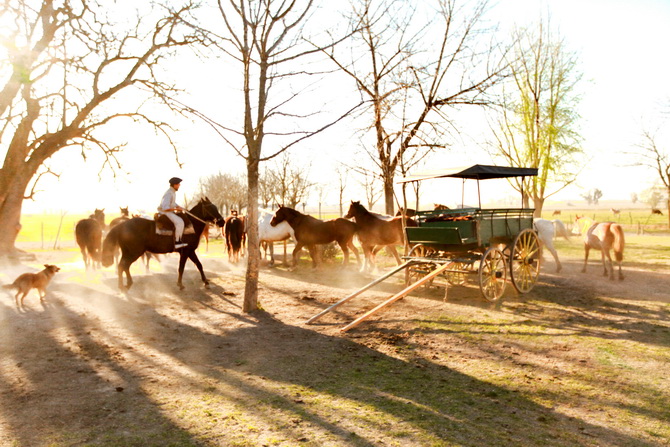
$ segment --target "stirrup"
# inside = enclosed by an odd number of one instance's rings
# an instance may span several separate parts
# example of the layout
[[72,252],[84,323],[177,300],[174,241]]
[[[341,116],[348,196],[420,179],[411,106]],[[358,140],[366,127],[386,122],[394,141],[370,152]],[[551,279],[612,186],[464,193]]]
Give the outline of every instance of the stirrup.
[[179,242],[180,243],[175,243],[175,247],[174,245],[175,250],[179,250],[180,249],[188,246],[188,244],[187,243]]

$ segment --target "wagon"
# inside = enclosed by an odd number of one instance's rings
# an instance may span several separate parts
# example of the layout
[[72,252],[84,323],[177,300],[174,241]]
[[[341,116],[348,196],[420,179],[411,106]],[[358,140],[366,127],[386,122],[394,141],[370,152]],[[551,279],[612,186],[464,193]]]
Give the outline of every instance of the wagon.
[[519,293],[527,293],[533,288],[539,276],[541,258],[540,243],[533,226],[533,208],[508,208],[482,209],[478,183],[482,180],[516,177],[537,176],[538,169],[479,165],[419,173],[403,178],[400,183],[414,182],[440,178],[476,179],[478,190],[478,207],[451,209],[438,209],[417,212],[415,218],[417,226],[406,226],[405,231],[410,249],[402,264],[309,319],[308,324],[397,273],[404,271],[406,287],[402,290],[344,327],[343,331],[353,328],[378,311],[421,287],[432,284],[439,277],[446,279],[445,298],[450,285],[463,285],[469,278],[476,277],[483,298],[492,302],[499,302],[505,290],[508,278]]
[[[504,293],[508,278],[519,293],[528,293],[534,286],[540,273],[540,245],[538,237],[533,228],[533,208],[513,208],[481,209],[481,196],[479,208],[440,209],[418,212],[415,218],[418,226],[406,228],[407,241],[411,248],[404,260],[411,261],[406,269],[406,285],[415,283],[440,268],[440,275],[432,275],[428,284],[437,276],[444,276],[448,285],[461,285],[471,276],[476,276],[483,298],[493,302],[498,301]],[[480,165],[467,167],[427,172],[407,177],[401,182],[410,182],[449,177],[454,178],[482,180],[511,177],[537,176],[537,169]]]

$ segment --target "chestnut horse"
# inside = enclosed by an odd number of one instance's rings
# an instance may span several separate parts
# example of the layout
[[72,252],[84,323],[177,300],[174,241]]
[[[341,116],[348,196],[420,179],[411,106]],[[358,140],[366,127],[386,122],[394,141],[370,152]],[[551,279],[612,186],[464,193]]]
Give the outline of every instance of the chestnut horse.
[[76,223],[75,230],[75,238],[84,259],[86,269],[92,268],[96,269],[100,264],[102,237],[103,230],[105,226],[104,221],[105,220],[104,209],[96,209],[94,213],[89,218],[80,220]]
[[585,250],[585,257],[582,272],[585,272],[590,249],[596,249],[601,251],[601,255],[604,271],[604,276],[609,276],[613,281],[614,277],[614,270],[610,250],[614,251],[615,258],[618,265],[618,279],[623,281],[622,264],[625,242],[623,229],[619,224],[612,222],[594,223],[591,219],[584,217],[576,216],[576,222],[579,228],[583,238]]
[[[357,235],[363,249],[365,261],[362,271],[374,270],[376,254],[383,248],[387,246],[399,266],[402,262],[395,245],[400,244],[404,244],[404,234],[402,224],[402,216],[397,216],[389,220],[381,219],[374,214],[370,212],[358,201],[352,201],[349,209],[344,217],[348,219],[354,219],[359,228]],[[417,226],[416,222],[410,218],[406,218],[406,226]]]
[[[144,252],[159,253],[168,253],[174,251],[174,234],[164,235],[156,233],[156,221],[135,217],[118,225],[111,229],[104,240],[102,254],[102,265],[108,267],[112,265],[117,246],[121,248],[122,255],[117,268],[119,289],[124,289],[123,280],[124,271],[127,279],[126,289],[130,289],[133,283],[129,268]],[[177,283],[180,289],[184,288],[182,283],[183,271],[188,258],[196,265],[206,288],[209,284],[195,250],[198,246],[202,232],[207,222],[212,222],[221,227],[224,223],[223,217],[219,213],[215,205],[209,199],[203,198],[188,213],[183,219],[191,222],[195,233],[183,235],[182,240],[187,246],[178,250],[180,256]]]
[[300,250],[304,247],[308,248],[314,268],[318,267],[316,246],[336,241],[342,250],[344,255],[343,265],[347,265],[349,261],[349,248],[353,251],[360,265],[360,258],[357,250],[353,243],[353,238],[358,229],[358,225],[346,219],[340,218],[324,221],[315,218],[288,207],[280,206],[275,212],[270,222],[270,226],[275,226],[285,221],[294,229],[296,244],[293,253],[293,266],[296,267]]

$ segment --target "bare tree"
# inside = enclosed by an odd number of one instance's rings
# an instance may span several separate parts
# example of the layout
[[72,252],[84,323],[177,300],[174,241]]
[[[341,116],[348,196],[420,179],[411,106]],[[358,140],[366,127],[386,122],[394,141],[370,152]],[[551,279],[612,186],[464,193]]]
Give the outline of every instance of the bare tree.
[[[160,77],[159,64],[176,49],[206,42],[206,36],[191,25],[194,6],[190,1],[162,3],[156,2],[151,10],[135,14],[121,14],[130,10],[117,3],[107,10],[100,2],[89,0],[64,0],[57,3],[49,0],[7,0],[0,10],[0,19],[6,31],[0,44],[0,114],[2,125],[0,129],[0,146],[4,159],[0,172],[0,253],[7,255],[13,253],[16,234],[12,229],[18,224],[24,199],[32,198],[38,190],[39,180],[45,175],[60,175],[49,168],[49,160],[63,149],[77,148],[85,159],[91,151],[100,150],[104,160],[103,167],[119,168],[118,154],[124,147],[126,141],[112,141],[102,132],[118,123],[150,125],[172,145],[170,125],[158,118],[156,104],[167,105],[177,112],[183,112],[168,101],[177,89]],[[115,101],[123,95],[124,101]]]
[[638,146],[635,156],[636,161],[635,165],[648,167],[654,171],[663,186],[665,190],[666,202],[666,206],[668,210],[668,224],[670,227],[670,149],[661,146],[657,142],[658,138],[656,133],[645,129],[642,133],[642,141]]
[[271,202],[292,208],[296,208],[297,205],[305,200],[310,190],[314,185],[309,179],[309,168],[292,163],[290,157],[284,154],[276,160],[274,167],[267,169],[266,174],[271,187]]
[[433,149],[444,147],[450,123],[447,113],[448,109],[465,105],[487,105],[490,101],[486,92],[505,76],[505,57],[496,44],[491,44],[490,35],[480,24],[487,9],[487,0],[459,6],[457,0],[439,0],[432,4],[436,8],[427,15],[424,23],[417,23],[418,14],[410,3],[398,0],[360,0],[353,5],[352,22],[361,24],[351,56],[330,51],[329,55],[339,68],[353,79],[362,95],[368,100],[372,114],[370,126],[366,129],[374,134],[374,150],[367,151],[378,167],[383,185],[386,213],[394,213],[394,177],[399,169],[409,170]]
[[217,173],[219,174],[209,176],[200,180],[200,188],[201,194],[207,196],[222,211],[228,212],[233,208],[240,210],[247,206],[247,182],[244,175],[236,175],[225,173]]
[[[221,47],[223,52],[237,63],[242,73],[242,124],[238,127],[223,125],[201,114],[237,154],[246,160],[247,169],[249,213],[248,242],[250,246],[258,246],[258,211],[256,206],[259,196],[259,164],[273,157],[330,126],[340,119],[318,119],[317,112],[309,113],[297,101],[298,97],[309,90],[304,86],[312,86],[314,82],[309,66],[312,57],[320,53],[324,47],[314,43],[316,36],[308,41],[305,27],[311,14],[317,12],[313,0],[297,0],[289,2],[277,0],[218,0],[218,5],[223,24]],[[253,249],[247,259],[246,282],[243,312],[251,312],[258,309],[258,281],[260,253]],[[308,117],[321,124],[312,130],[297,124]],[[263,148],[267,137],[274,139],[273,153],[263,154]],[[325,45],[334,45],[332,40]],[[340,116],[347,116],[348,110]]]
[[344,198],[344,192],[346,188],[346,185],[348,177],[348,170],[341,166],[337,168],[338,182],[338,193],[339,213],[339,217],[344,216],[343,208]]
[[[524,206],[529,206],[529,198],[533,201],[536,216],[540,216],[545,200],[574,182],[580,170],[576,165],[577,156],[583,152],[580,146],[581,139],[577,131],[579,116],[575,111],[579,100],[577,88],[582,76],[577,69],[578,58],[567,49],[563,40],[552,32],[548,25],[540,22],[536,29],[516,30],[515,35],[514,60],[511,64],[512,89],[503,96],[504,103],[497,123],[491,127],[495,138],[494,149],[509,165],[538,168],[538,176],[512,179],[511,183],[518,190],[524,192]],[[557,185],[552,192],[548,189],[551,184]]]
[[378,181],[375,173],[368,172],[364,172],[359,182],[363,186],[365,193],[368,210],[372,210],[374,205],[381,197],[383,193],[382,189],[378,185]]

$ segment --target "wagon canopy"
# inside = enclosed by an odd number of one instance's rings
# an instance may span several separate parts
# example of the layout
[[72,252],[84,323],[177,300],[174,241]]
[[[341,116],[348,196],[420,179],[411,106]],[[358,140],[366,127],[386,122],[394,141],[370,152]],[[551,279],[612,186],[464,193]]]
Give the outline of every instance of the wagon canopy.
[[401,179],[396,183],[403,183],[445,177],[468,179],[475,179],[479,180],[488,179],[514,177],[538,176],[538,168],[531,168],[511,167],[487,165],[476,164],[468,167],[460,167],[441,169],[428,170],[412,174]]

